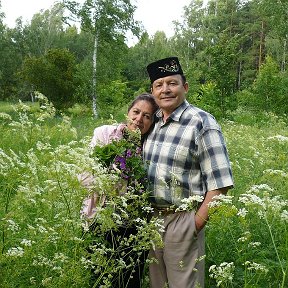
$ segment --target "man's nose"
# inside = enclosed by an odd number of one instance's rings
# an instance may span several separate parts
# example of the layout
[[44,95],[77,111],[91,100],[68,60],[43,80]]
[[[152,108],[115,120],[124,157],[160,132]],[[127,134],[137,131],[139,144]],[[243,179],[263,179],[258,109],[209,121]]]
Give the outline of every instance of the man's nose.
[[162,92],[165,93],[169,91],[170,91],[170,86],[168,84],[164,82],[162,86]]

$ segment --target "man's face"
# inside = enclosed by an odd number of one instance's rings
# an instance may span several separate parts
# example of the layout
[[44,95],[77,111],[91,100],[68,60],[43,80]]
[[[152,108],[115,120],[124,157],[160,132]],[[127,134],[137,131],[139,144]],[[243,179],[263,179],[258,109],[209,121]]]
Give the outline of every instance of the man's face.
[[163,111],[164,115],[168,116],[179,106],[180,106],[185,99],[185,96],[188,90],[188,83],[183,83],[181,75],[177,74],[175,75],[169,76],[155,80],[152,85],[152,93],[155,98],[155,100],[158,105]]

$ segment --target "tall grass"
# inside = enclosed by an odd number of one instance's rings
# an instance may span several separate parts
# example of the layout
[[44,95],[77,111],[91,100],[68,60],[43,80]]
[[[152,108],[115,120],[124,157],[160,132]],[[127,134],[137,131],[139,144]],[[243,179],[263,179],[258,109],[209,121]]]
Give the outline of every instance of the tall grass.
[[[0,288],[29,287],[90,287],[91,272],[86,258],[88,241],[83,235],[83,223],[79,216],[82,201],[87,192],[77,181],[77,173],[91,169],[91,161],[86,148],[95,127],[104,121],[95,122],[90,116],[78,116],[71,119],[66,116],[55,117],[55,109],[46,101],[40,108],[20,103],[14,112],[5,107],[5,111],[0,111],[0,126],[1,130],[0,147],[0,250]],[[288,287],[287,273],[288,235],[287,229],[288,215],[287,205],[288,175],[288,126],[282,119],[270,114],[261,115],[262,121],[244,111],[238,111],[233,117],[234,121],[223,121],[222,127],[227,143],[235,180],[235,188],[229,191],[228,196],[217,199],[217,207],[211,207],[210,220],[206,228],[206,287]],[[148,287],[147,280],[143,286]]]
[[206,266],[208,271],[206,279],[207,287],[288,287],[287,273],[288,237],[287,225],[288,219],[287,202],[288,178],[288,133],[287,124],[283,119],[271,114],[255,115],[243,111],[234,118],[239,122],[225,121],[222,126],[226,139],[232,164],[235,181],[235,188],[229,191],[228,196],[218,200],[218,209],[211,208],[211,218],[207,228],[207,251]]

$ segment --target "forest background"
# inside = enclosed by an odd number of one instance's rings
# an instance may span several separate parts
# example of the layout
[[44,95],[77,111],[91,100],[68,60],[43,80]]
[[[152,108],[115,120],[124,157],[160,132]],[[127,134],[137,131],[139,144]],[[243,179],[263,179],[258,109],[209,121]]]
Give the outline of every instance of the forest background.
[[[184,8],[182,21],[174,22],[174,36],[167,38],[164,32],[159,31],[150,37],[132,17],[136,7],[128,1],[86,1],[82,4],[66,0],[48,10],[36,13],[29,23],[23,23],[21,18],[17,19],[15,28],[11,29],[3,24],[4,13],[0,13],[0,100],[5,101],[34,101],[34,90],[43,93],[60,110],[75,106],[93,107],[92,113],[95,118],[99,117],[107,118],[112,113],[116,118],[119,110],[123,115],[123,108],[135,95],[144,90],[149,90],[149,82],[146,72],[146,64],[163,57],[174,55],[179,57],[190,86],[189,101],[209,111],[217,117],[228,117],[229,113],[241,107],[274,112],[278,114],[287,113],[287,99],[288,80],[286,66],[288,23],[287,19],[288,3],[284,1],[257,0],[249,1],[210,1],[204,6],[202,1],[193,1]],[[125,40],[128,30],[139,37],[139,42],[132,47],[128,47]],[[76,20],[82,24],[76,26]]]
[[[83,198],[87,196],[87,191],[79,186],[76,174],[91,168],[93,161],[85,150],[95,127],[112,120],[123,121],[129,103],[139,93],[151,89],[145,65],[162,57],[174,55],[179,57],[190,86],[188,101],[214,114],[221,124],[228,148],[235,180],[235,187],[226,198],[220,199],[206,229],[206,287],[287,287],[288,215],[287,208],[288,146],[287,110],[288,78],[286,65],[288,27],[288,2],[267,0],[240,1],[230,0],[208,1],[205,7],[201,1],[192,1],[183,11],[182,21],[174,22],[174,36],[168,38],[161,30],[150,37],[133,18],[134,7],[127,1],[86,1],[80,5],[73,1],[64,1],[47,10],[35,14],[29,23],[25,23],[19,18],[13,30],[3,24],[4,14],[0,12],[0,125],[1,134],[0,149],[0,250],[0,287],[90,287],[90,267],[103,267],[103,287],[109,287],[110,274],[121,269],[116,259],[105,259],[105,250],[96,247],[95,259],[87,258],[87,245],[91,244],[83,235],[79,212]],[[125,39],[128,29],[139,36],[139,42],[131,47],[127,46]],[[145,240],[149,244],[151,233],[150,228],[145,222],[140,228],[147,233]],[[102,222],[112,225],[111,219],[117,219],[115,213]],[[99,176],[109,182],[109,176],[100,171]],[[149,287],[149,281],[146,276],[142,287]],[[80,20],[80,29],[72,20]]]

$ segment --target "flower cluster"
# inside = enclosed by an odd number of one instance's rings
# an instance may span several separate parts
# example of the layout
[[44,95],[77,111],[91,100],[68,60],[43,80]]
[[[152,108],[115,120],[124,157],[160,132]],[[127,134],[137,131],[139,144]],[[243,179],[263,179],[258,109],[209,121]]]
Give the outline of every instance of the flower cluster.
[[144,167],[142,156],[141,141],[141,136],[140,131],[129,131],[127,128],[124,132],[124,136],[123,139],[115,140],[108,144],[103,146],[95,146],[93,153],[94,157],[107,167],[108,167],[111,173],[115,173],[119,175],[121,179],[127,181],[127,189],[133,189],[134,192],[138,193],[143,192],[147,181],[146,171]]

